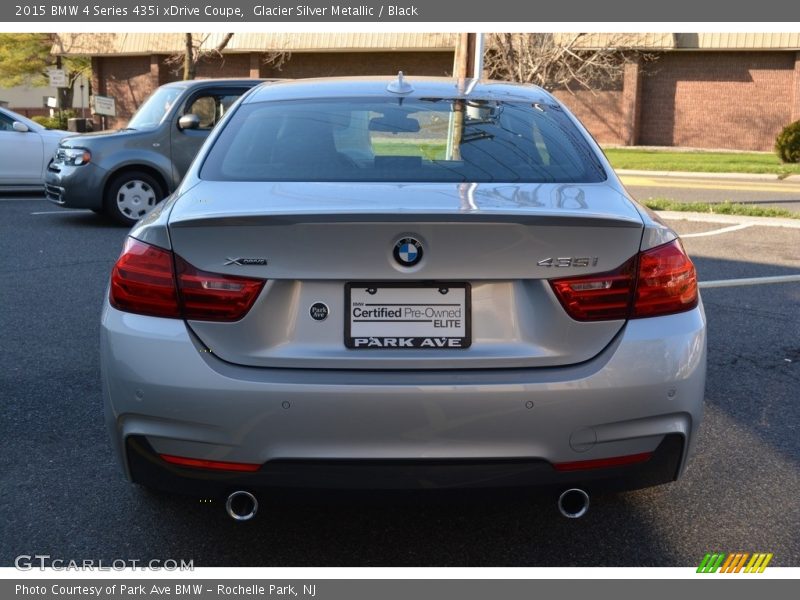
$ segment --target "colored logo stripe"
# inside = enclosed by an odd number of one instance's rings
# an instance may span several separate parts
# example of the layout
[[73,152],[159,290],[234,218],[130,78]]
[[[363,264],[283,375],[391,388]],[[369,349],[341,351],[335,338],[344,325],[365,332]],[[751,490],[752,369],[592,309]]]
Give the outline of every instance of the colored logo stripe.
[[763,573],[773,556],[773,553],[757,553],[759,554],[754,554],[744,571],[746,573]]
[[733,553],[729,554],[723,553],[706,553],[697,569],[697,573],[714,573],[718,571],[721,573],[739,573],[744,569],[743,573],[763,573],[773,557],[773,553]]
[[698,573],[711,573],[716,572],[721,565],[726,555],[725,553],[719,553],[709,554],[707,553],[702,560],[700,565],[697,570]]
[[738,573],[741,569],[749,556],[749,553],[733,553],[728,556],[728,558],[722,566],[721,573]]

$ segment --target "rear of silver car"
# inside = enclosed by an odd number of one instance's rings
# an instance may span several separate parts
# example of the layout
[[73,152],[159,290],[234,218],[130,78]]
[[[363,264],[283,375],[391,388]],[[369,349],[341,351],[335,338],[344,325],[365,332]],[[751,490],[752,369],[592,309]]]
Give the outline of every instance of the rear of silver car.
[[[562,110],[551,97],[525,88],[479,86],[470,92],[483,112],[461,115],[462,155],[431,143],[408,118],[436,128],[437,119],[407,100],[401,117],[372,103],[367,120],[330,110],[332,126],[341,163],[317,161],[320,177],[270,176],[225,175],[225,165],[239,138],[225,139],[225,128],[235,131],[236,114],[208,143],[175,198],[133,230],[114,271],[102,323],[103,382],[108,426],[128,478],[145,485],[196,494],[218,494],[269,487],[432,488],[530,486],[632,489],[672,481],[683,471],[702,415],[705,369],[705,319],[697,294],[694,268],[673,233],[627,198],[617,182],[597,175],[589,180],[543,181],[464,180],[402,181],[403,169],[418,169],[412,177],[423,178],[428,164],[458,168],[467,163],[467,132],[502,138],[492,125],[504,124],[502,111],[487,112],[487,103],[512,88],[536,111]],[[425,142],[421,160],[401,155],[418,151],[376,140],[398,122]],[[352,175],[381,162],[393,170],[395,181]],[[575,125],[568,143],[597,152]],[[372,157],[354,148],[364,131],[372,135]],[[249,99],[257,107],[281,93],[303,95],[302,83],[300,88]],[[448,99],[436,83],[417,96]],[[381,97],[384,88],[364,85],[357,92]],[[599,172],[609,167],[596,155]]]

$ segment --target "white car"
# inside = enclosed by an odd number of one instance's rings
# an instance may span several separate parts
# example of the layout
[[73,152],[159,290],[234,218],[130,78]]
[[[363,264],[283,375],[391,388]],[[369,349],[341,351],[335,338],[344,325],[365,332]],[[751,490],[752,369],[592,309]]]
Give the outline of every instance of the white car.
[[50,130],[25,117],[5,108],[0,108],[0,191],[22,191],[43,189],[46,169],[61,140],[71,134],[61,130]]

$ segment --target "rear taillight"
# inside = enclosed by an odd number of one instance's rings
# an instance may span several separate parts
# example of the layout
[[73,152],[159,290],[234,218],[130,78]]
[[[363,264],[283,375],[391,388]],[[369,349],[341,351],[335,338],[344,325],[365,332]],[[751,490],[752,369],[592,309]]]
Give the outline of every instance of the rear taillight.
[[242,318],[250,309],[264,284],[264,280],[216,274],[199,270],[179,257],[176,257],[178,287],[184,318],[191,320],[236,321]]
[[685,252],[679,240],[674,241],[640,253],[639,258],[637,284],[632,317],[647,317],[682,312],[693,308],[697,305],[698,297],[696,272],[693,264]]
[[579,321],[591,321],[648,317],[671,314],[692,309],[698,304],[696,272],[693,265],[678,239],[668,243],[642,252],[614,271],[598,274],[552,280],[551,285],[561,304],[572,318]]
[[631,259],[619,268],[610,272],[588,276],[560,279],[551,281],[551,285],[565,309],[572,318],[581,321],[624,319],[629,315],[630,301],[635,282],[634,277],[635,260]]
[[235,321],[243,318],[253,305],[265,282],[261,279],[232,276],[201,271],[170,251],[147,244],[129,237],[121,255],[114,267],[111,275],[110,302],[115,308],[127,312],[161,317],[216,321]]
[[112,270],[110,292],[110,302],[115,308],[127,312],[163,317],[180,318],[180,312],[174,275],[173,256],[171,252],[139,241],[133,238],[127,238],[123,251]]

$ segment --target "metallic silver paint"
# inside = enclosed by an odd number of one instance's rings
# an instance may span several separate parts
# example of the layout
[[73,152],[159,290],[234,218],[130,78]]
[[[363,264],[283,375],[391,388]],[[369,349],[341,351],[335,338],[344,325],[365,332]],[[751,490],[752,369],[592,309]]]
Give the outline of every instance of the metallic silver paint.
[[[135,238],[174,250],[200,269],[271,279],[250,313],[238,323],[191,322],[123,313],[104,303],[101,331],[101,366],[108,428],[122,465],[125,436],[144,435],[157,452],[214,460],[255,463],[283,458],[403,459],[468,458],[539,458],[558,463],[653,451],[666,434],[679,433],[686,437],[681,471],[694,446],[703,411],[706,361],[706,326],[702,303],[689,312],[625,322],[576,323],[566,316],[545,280],[554,270],[535,265],[542,256],[599,256],[598,265],[568,270],[573,274],[613,269],[640,250],[674,239],[676,234],[630,198],[595,143],[589,139],[608,175],[606,183],[583,185],[212,183],[197,177],[204,155],[221,130],[218,126],[174,195],[130,232]],[[394,351],[376,356],[342,348],[343,282],[363,278],[378,280],[437,278],[469,281],[473,286],[473,346],[467,355]],[[386,96],[386,77],[334,81],[279,82],[253,90],[242,102],[326,96]],[[552,96],[532,86],[413,78],[414,95],[432,97],[477,96],[560,105]],[[392,266],[391,248],[398,235],[411,235],[425,243],[426,259],[407,274]],[[224,256],[266,256],[269,266],[220,266]],[[308,318],[308,307],[319,300],[329,305],[332,315],[322,323]],[[479,248],[470,250],[467,239],[480,240]]]
[[[101,355],[107,423],[120,458],[126,435],[144,434],[158,452],[213,460],[260,462],[278,458],[486,458],[537,457],[559,463],[652,451],[666,433],[682,433],[688,440],[684,455],[691,451],[703,412],[706,349],[705,320],[702,305],[691,311],[663,317],[629,321],[611,344],[591,360],[569,367],[521,369],[480,369],[457,371],[288,369],[239,367],[220,360],[195,339],[182,321],[123,313],[105,304],[102,320]],[[574,433],[592,430],[592,443],[575,450],[570,441]]]

